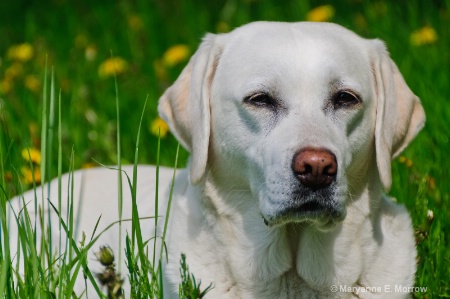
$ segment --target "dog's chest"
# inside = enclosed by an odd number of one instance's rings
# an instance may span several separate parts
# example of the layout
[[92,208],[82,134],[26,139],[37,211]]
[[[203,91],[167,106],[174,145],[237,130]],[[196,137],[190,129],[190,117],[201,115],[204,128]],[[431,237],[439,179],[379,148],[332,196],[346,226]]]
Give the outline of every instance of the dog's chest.
[[295,269],[291,269],[282,276],[281,278],[280,295],[284,298],[288,299],[293,298],[315,298],[315,291],[309,288],[309,287],[298,275]]
[[294,299],[319,298],[331,298],[329,292],[323,292],[315,290],[311,288],[306,284],[302,278],[298,276],[296,269],[291,269],[282,276],[281,280],[280,295],[278,298]]
[[288,299],[315,299],[338,298],[351,298],[350,293],[333,293],[329,290],[325,290],[321,291],[313,289],[305,283],[301,277],[299,277],[295,269],[291,269],[279,278],[275,280],[262,283],[256,283],[251,286],[243,286],[239,283],[234,283],[232,287],[227,288],[225,292],[219,295],[211,292],[212,297],[207,298],[254,298],[263,299],[267,298]]

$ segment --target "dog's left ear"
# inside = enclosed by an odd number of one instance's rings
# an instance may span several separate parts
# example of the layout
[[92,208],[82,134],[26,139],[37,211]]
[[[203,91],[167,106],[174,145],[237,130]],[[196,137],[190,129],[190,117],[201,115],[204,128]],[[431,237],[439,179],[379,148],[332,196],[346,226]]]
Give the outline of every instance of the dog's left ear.
[[385,46],[380,40],[371,40],[372,45],[375,50],[372,56],[372,66],[375,78],[375,93],[377,104],[376,115],[375,138],[376,157],[378,169],[381,181],[386,191],[390,189],[392,183],[391,166],[392,159],[398,156],[424,126],[425,120],[425,113],[418,97],[414,95],[407,85],[394,62],[390,58]]
[[209,33],[203,40],[198,49],[173,85],[169,87],[161,97],[159,101],[158,111],[162,119],[166,121],[171,131],[183,147],[191,153],[190,170],[191,181],[195,183],[199,182],[204,175],[207,163],[210,132],[210,90],[221,51],[221,47],[216,42],[218,36]]

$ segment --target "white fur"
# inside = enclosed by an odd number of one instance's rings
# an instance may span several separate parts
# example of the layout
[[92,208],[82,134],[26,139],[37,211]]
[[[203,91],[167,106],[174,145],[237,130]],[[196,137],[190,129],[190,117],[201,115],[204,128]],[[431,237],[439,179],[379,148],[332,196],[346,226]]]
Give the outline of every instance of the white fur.
[[[423,126],[425,116],[419,100],[409,89],[380,41],[364,39],[337,25],[320,23],[280,23],[256,22],[222,35],[207,35],[179,78],[160,99],[159,110],[177,139],[193,154],[188,169],[177,174],[167,237],[169,261],[164,267],[166,298],[174,298],[180,281],[179,266],[180,253],[185,253],[191,271],[204,287],[212,283],[215,287],[208,293],[207,298],[403,298],[409,293],[395,292],[395,286],[409,287],[414,284],[415,264],[415,248],[411,221],[406,210],[381,194],[391,186],[391,158],[402,151]],[[296,152],[305,147],[326,148],[335,154],[338,165],[335,187],[329,199],[336,211],[335,218],[324,215],[303,217],[293,213],[282,216],[282,212],[292,203],[292,195],[298,185],[290,166]],[[107,170],[85,170],[88,175],[83,181],[89,192],[84,192],[84,202],[100,203],[94,206],[84,203],[81,224],[87,230],[100,212],[111,221],[116,219],[116,212],[103,210],[116,196],[113,181],[106,183],[108,196],[100,195],[97,187],[105,183]],[[342,89],[357,92],[363,101],[360,105],[349,109],[334,109],[328,106],[333,94]],[[138,184],[140,210],[151,213],[153,194],[151,168],[141,168],[147,180]],[[245,104],[243,98],[257,92],[267,92],[281,104],[277,111]],[[161,181],[169,186],[171,170],[164,168]],[[117,238],[113,234],[105,237],[103,242],[117,246]],[[152,226],[143,226],[146,236],[152,236]],[[338,293],[331,290],[332,285],[338,286]],[[124,205],[125,212],[130,214],[129,205]],[[264,225],[263,216],[269,225]]]

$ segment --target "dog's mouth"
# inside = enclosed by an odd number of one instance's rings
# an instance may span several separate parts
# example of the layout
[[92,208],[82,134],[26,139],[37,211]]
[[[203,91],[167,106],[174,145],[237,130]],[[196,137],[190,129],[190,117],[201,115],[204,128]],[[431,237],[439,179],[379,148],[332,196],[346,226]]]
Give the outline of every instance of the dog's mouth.
[[299,210],[297,211],[304,214],[313,214],[322,212],[324,210],[324,206],[318,202],[316,201],[310,201],[312,202],[308,202],[295,209],[295,210]]
[[345,209],[343,201],[339,200],[331,188],[328,190],[311,191],[299,190],[293,192],[291,197],[287,200],[282,201],[272,202],[276,207],[272,206],[272,213],[262,213],[264,219],[264,223],[269,226],[283,225],[287,223],[304,222],[312,222],[320,224],[329,223],[336,223],[342,221],[345,216]]
[[317,225],[321,227],[329,227],[336,223],[340,222],[344,219],[345,215],[345,209],[323,209],[321,205],[316,203],[309,203],[301,207],[293,209],[287,209],[281,213],[275,216],[262,216],[263,220],[266,225],[271,227],[284,225],[290,223],[295,223],[310,222]]

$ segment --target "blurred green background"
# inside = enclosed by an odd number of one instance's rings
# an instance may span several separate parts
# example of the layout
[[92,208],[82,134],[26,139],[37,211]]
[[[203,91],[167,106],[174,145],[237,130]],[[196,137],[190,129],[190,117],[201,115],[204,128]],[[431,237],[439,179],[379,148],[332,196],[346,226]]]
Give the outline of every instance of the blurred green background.
[[[0,2],[0,126],[4,189],[9,194],[15,194],[18,178],[27,185],[30,175],[27,147],[32,147],[34,168],[39,169],[44,77],[46,58],[49,72],[54,69],[57,94],[61,89],[63,146],[63,169],[67,172],[71,150],[75,152],[75,168],[88,167],[96,164],[93,158],[105,164],[117,164],[115,90],[113,73],[117,74],[120,103],[122,150],[123,163],[133,161],[136,136],[140,117],[147,95],[148,102],[144,118],[139,159],[139,163],[155,163],[156,157],[158,118],[156,108],[158,98],[176,78],[206,32],[222,33],[254,20],[292,21],[331,21],[342,25],[367,38],[379,38],[385,41],[390,52],[412,90],[420,97],[427,113],[427,126],[404,154],[393,163],[394,180],[391,195],[406,204],[413,218],[419,251],[417,285],[430,287],[428,292],[414,296],[428,298],[450,296],[450,244],[449,240],[450,164],[447,154],[450,149],[450,109],[447,103],[450,95],[450,1],[365,1],[361,0],[323,1],[230,0],[224,1],[85,1],[52,0],[45,1],[5,0]],[[161,164],[172,165],[177,142],[169,133],[161,139]],[[56,174],[56,159],[49,162],[51,176]],[[188,155],[184,150],[181,156],[181,164],[185,164]],[[51,150],[56,153],[56,141]]]

